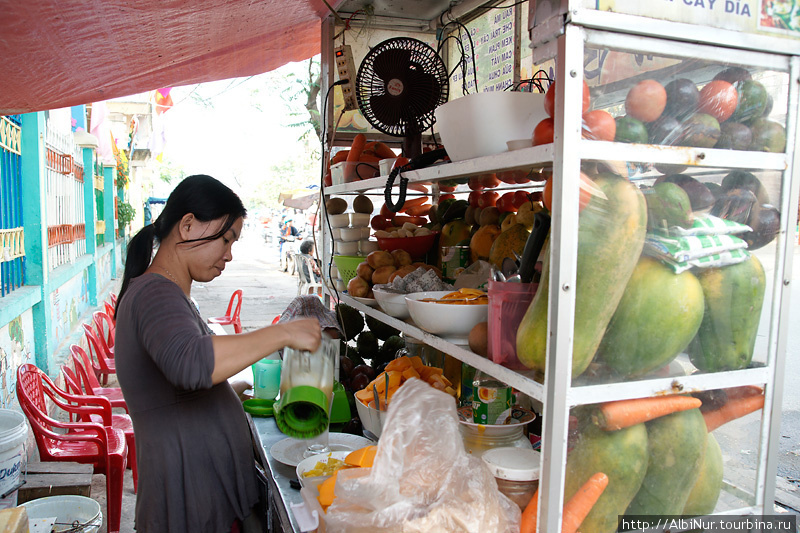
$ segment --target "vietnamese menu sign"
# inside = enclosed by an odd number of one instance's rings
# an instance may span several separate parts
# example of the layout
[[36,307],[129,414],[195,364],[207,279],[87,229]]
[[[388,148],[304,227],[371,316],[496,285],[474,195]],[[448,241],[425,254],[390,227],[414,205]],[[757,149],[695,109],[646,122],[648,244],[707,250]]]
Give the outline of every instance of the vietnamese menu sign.
[[[503,9],[491,10],[485,15],[478,18],[467,25],[474,48],[474,63],[477,73],[478,91],[483,92],[501,91],[513,84],[514,22],[514,7]],[[465,32],[461,29],[453,31],[451,35],[458,37],[463,46],[466,65],[466,77],[458,65],[461,60],[461,49],[456,43],[450,44],[449,63],[451,69],[457,67],[451,79],[450,93],[452,99],[462,96],[464,86],[470,94],[476,92],[472,58],[473,52]]]
[[800,0],[650,0],[646,2],[639,0],[586,0],[586,6],[605,11],[610,11],[686,23],[698,24],[731,30],[793,38],[800,38]]

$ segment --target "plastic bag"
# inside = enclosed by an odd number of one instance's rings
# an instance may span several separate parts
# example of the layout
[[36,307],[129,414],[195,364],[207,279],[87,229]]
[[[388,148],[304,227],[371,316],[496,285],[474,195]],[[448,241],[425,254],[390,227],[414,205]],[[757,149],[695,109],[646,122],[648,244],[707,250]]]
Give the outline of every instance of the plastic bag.
[[392,398],[372,469],[340,470],[335,488],[336,498],[326,512],[326,530],[330,532],[463,532],[486,533],[518,532],[521,514],[518,506],[498,491],[495,479],[480,458],[466,453],[459,430],[456,407],[452,397],[431,387],[418,379],[409,379]]

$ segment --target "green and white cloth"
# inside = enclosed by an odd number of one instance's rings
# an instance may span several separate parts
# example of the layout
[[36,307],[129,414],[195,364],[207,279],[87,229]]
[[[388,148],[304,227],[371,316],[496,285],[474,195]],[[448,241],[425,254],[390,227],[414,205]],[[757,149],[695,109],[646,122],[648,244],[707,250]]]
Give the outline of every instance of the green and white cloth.
[[702,268],[720,267],[739,263],[745,261],[751,254],[745,249],[735,249],[717,254],[709,255],[685,261],[676,261],[669,257],[660,255],[653,255],[672,270],[676,275],[695,267]]
[[748,232],[753,230],[749,226],[734,221],[726,220],[709,214],[695,215],[693,226],[689,228],[685,228],[678,226],[670,226],[667,232],[657,229],[653,232],[663,235],[678,236],[717,235],[728,235]]
[[654,234],[647,234],[644,247],[648,255],[662,256],[678,262],[684,262],[711,255],[719,254],[723,252],[747,248],[747,243],[740,238],[733,235],[706,235],[670,237]]

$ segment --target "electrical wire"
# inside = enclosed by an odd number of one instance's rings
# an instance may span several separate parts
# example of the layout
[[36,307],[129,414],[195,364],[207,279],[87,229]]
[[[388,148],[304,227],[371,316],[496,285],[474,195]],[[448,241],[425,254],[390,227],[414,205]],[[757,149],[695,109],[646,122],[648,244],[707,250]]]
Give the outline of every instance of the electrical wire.
[[469,29],[462,23],[455,18],[444,24],[444,15],[451,13],[449,8],[448,10],[440,14],[439,20],[441,25],[440,31],[444,33],[446,28],[451,25],[457,25],[459,29],[459,36],[449,36],[440,42],[437,53],[441,50],[442,45],[450,38],[455,39],[459,44],[461,52],[461,57],[458,64],[462,67],[462,91],[464,95],[468,94],[468,90],[466,84],[467,71],[466,62],[466,53],[464,49],[463,42],[461,42],[461,30],[465,31],[470,47],[470,56],[472,63],[473,73],[473,80],[476,94],[478,92],[477,69],[475,59],[475,49]]

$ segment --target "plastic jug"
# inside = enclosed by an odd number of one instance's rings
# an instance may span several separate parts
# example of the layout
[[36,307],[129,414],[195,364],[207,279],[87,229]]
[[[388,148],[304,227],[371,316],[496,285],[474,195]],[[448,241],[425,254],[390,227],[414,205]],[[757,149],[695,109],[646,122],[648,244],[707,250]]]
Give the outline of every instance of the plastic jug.
[[275,405],[275,416],[278,427],[286,435],[300,439],[311,439],[327,432],[330,419],[330,408],[333,397],[334,371],[339,343],[323,333],[319,348],[314,352],[300,351],[289,348],[284,348],[280,384],[280,399]]
[[280,359],[269,359],[265,358],[257,362],[251,366],[253,374],[254,392],[255,398],[261,399],[274,400],[277,396],[280,390],[281,370],[282,363]]

